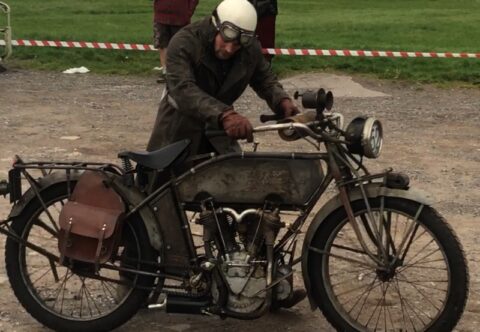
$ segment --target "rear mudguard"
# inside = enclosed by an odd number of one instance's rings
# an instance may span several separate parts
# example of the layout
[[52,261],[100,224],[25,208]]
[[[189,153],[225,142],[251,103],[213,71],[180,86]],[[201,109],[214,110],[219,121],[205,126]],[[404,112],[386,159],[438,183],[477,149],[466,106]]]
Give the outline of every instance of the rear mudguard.
[[[155,216],[155,215],[147,203],[145,206],[141,208],[138,212],[146,228],[152,247],[158,251],[159,253],[163,254],[163,239],[161,230],[159,222]],[[114,181],[114,188],[122,197],[129,205],[129,210],[139,205],[146,197],[146,195],[139,191],[136,187],[132,186],[128,186],[124,185],[122,180],[120,177],[116,177]],[[162,259],[163,262],[163,256]]]
[[[302,273],[309,300],[312,310],[316,309],[318,306],[311,294],[311,282],[309,276],[307,263],[310,250],[308,249],[315,234],[324,220],[332,213],[343,206],[339,196],[339,194],[328,201],[316,214],[311,223],[305,236],[302,252]],[[368,198],[385,197],[390,197],[401,198],[417,202],[426,205],[431,205],[433,201],[430,195],[422,191],[411,188],[407,190],[389,188],[377,183],[372,183],[370,184],[364,185],[365,191]],[[362,199],[361,191],[359,187],[352,189],[349,193],[350,200],[351,202]]]
[[[152,247],[161,252],[163,245],[160,227],[155,216],[148,205],[139,210],[139,214],[145,225]],[[65,172],[54,172],[37,180],[38,186],[38,191],[41,192],[53,186],[69,181],[77,181],[82,172],[75,171],[70,173],[69,180]],[[139,191],[131,187],[127,187],[123,185],[119,176],[115,176],[114,180],[115,184],[115,188],[118,192],[127,202],[130,208],[131,207],[138,205],[146,196]],[[37,196],[32,188],[29,188],[15,204],[10,213],[8,219],[12,219],[19,216],[22,212],[32,201]]]
[[[77,181],[82,173],[77,171],[71,172],[68,180],[65,172],[54,172],[38,179],[36,181],[38,185],[38,189],[39,193],[51,187],[64,182],[71,181]],[[15,204],[12,209],[9,215],[8,219],[14,218],[20,215],[25,208],[25,207],[29,205],[36,195],[33,189],[29,188]]]

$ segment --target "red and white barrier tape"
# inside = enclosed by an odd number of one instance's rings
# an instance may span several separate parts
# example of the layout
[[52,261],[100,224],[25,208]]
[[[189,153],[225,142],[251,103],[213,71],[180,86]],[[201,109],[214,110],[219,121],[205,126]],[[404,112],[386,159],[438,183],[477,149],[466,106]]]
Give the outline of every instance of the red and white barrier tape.
[[329,56],[352,57],[382,57],[405,58],[480,58],[480,53],[469,53],[461,52],[463,53],[443,52],[422,52],[392,51],[346,50],[332,50],[310,49],[265,49],[264,53],[276,55],[287,55],[310,56]]
[[[457,53],[451,52],[419,52],[395,51],[345,50],[299,49],[270,48],[263,49],[263,53],[274,55],[307,56],[330,56],[353,57],[382,57],[405,58],[480,58],[480,53],[471,53],[461,52]],[[105,49],[126,50],[151,51],[156,50],[153,45],[143,44],[112,43],[104,42],[62,41],[50,41],[28,40],[19,39],[21,40],[12,40],[12,46],[42,47],[75,48]],[[5,45],[4,41],[0,39],[0,45]]]

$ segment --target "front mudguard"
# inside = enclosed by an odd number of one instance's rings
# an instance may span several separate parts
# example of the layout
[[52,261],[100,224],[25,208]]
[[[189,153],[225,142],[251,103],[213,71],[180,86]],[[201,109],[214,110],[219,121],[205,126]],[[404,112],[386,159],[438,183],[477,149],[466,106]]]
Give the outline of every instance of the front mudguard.
[[[339,195],[337,195],[331,199],[319,210],[313,219],[306,233],[302,251],[302,272],[305,285],[312,311],[318,307],[318,306],[311,294],[311,283],[307,266],[310,245],[313,238],[323,221],[332,213],[343,206]],[[432,205],[433,201],[431,196],[429,194],[417,189],[395,189],[386,187],[379,183],[373,183],[364,185],[365,191],[368,198],[387,197],[401,198],[421,203],[425,205]],[[363,198],[360,188],[359,187],[352,189],[349,193],[350,201],[352,202]]]

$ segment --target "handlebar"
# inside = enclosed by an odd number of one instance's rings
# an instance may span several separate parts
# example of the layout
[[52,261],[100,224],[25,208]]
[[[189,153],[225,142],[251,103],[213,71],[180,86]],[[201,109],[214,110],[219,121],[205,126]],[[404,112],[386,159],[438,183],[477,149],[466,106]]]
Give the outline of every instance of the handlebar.
[[260,121],[263,123],[271,121],[280,120],[284,118],[283,115],[277,114],[263,114],[261,115],[260,116]]
[[[309,135],[313,136],[317,136],[307,125],[298,123],[285,123],[283,124],[275,124],[260,126],[253,128],[253,133],[282,130],[303,129],[307,131]],[[223,130],[205,130],[205,136],[209,138],[227,136],[227,133]]]
[[[326,132],[322,131],[316,132],[312,130],[311,126],[317,126],[321,123],[318,121],[312,121],[307,123],[292,122],[272,124],[268,125],[258,126],[253,129],[253,133],[265,132],[270,131],[279,131],[286,130],[295,131],[301,133],[301,136],[308,136],[318,140],[329,142],[338,143],[346,143],[345,141],[336,138]],[[206,137],[210,138],[217,137],[227,136],[226,132],[222,130],[209,130],[205,132]],[[339,118],[343,124],[343,117],[340,113],[336,113],[332,116],[335,118]],[[264,115],[271,117],[277,115]]]
[[[268,125],[260,126],[253,128],[253,133],[265,132],[269,131],[288,130],[297,130],[305,132],[306,136],[310,136],[317,139],[325,139],[325,135],[315,133],[309,126],[315,124],[315,122],[306,124],[289,122],[289,123]],[[227,136],[226,132],[222,130],[209,130],[204,133],[209,138],[224,136]]]

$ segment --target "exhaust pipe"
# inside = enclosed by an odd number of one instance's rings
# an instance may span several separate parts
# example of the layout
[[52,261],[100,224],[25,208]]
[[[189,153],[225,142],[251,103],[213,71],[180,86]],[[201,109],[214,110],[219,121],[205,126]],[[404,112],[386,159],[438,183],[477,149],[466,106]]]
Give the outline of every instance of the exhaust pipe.
[[209,300],[203,299],[198,299],[192,298],[173,295],[169,295],[160,303],[155,304],[151,304],[147,307],[150,309],[158,309],[166,312],[167,313],[192,314],[207,314],[207,309],[211,304]]

